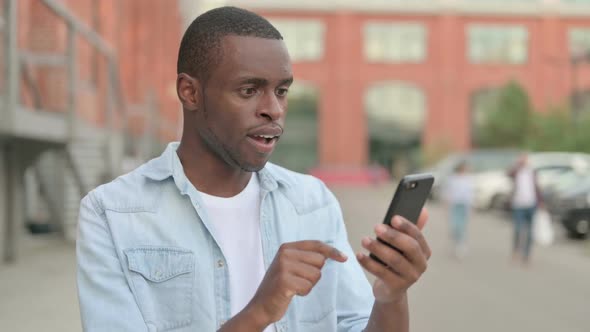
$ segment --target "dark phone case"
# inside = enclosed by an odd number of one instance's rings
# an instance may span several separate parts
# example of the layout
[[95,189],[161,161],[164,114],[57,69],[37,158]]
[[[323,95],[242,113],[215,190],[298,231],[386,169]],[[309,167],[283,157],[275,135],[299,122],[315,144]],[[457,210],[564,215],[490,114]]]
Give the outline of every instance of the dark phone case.
[[[419,217],[422,209],[429,195],[435,178],[429,174],[417,174],[415,175],[409,175],[404,177],[399,184],[393,197],[386,214],[383,223],[389,225],[393,216],[398,215],[403,217],[413,223],[417,223]],[[372,254],[369,255],[371,257],[382,264],[385,264],[383,262]],[[410,188],[410,184],[415,183],[417,184],[415,188]],[[381,240],[378,238],[379,241],[387,245],[389,245]],[[395,249],[399,251],[396,247]]]

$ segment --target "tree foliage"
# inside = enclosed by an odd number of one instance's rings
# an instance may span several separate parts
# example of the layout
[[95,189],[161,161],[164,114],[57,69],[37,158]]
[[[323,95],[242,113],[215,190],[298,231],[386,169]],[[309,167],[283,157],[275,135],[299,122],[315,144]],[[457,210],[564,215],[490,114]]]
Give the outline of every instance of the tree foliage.
[[478,138],[480,147],[493,148],[502,148],[523,146],[527,140],[527,130],[530,124],[531,119],[532,107],[528,96],[525,90],[516,82],[512,81],[500,89],[496,99],[492,102],[488,104],[485,110],[485,118],[484,125],[480,128],[479,139]]
[[534,111],[526,91],[516,81],[511,81],[500,89],[496,99],[487,105],[485,120],[480,128],[473,128],[478,131],[478,146],[488,148],[517,148],[535,151],[552,151],[585,152],[590,153],[590,112],[584,110],[577,116],[573,116],[569,107],[553,107],[545,111]]

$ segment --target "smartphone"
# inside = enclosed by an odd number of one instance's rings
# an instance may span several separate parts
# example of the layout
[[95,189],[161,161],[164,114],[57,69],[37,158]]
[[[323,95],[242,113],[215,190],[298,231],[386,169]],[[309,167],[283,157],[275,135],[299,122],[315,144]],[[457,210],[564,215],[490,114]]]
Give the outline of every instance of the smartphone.
[[[416,174],[404,176],[398,185],[382,223],[390,225],[392,217],[398,215],[413,223],[417,223],[419,217],[422,209],[430,193],[435,178],[430,174]],[[370,254],[370,257],[384,265],[381,260],[372,254]],[[401,252],[400,250],[377,238],[381,242]]]

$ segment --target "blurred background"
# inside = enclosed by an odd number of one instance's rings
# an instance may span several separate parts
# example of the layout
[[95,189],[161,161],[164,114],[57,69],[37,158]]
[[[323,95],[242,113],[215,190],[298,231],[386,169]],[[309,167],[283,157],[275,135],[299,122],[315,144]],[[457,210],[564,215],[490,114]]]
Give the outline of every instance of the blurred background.
[[[0,287],[0,331],[80,331],[76,297],[74,244],[79,200],[91,189],[131,170],[161,153],[167,142],[180,138],[182,116],[175,89],[176,56],[183,31],[199,13],[224,4],[248,8],[268,18],[282,33],[292,58],[296,82],[290,92],[286,131],[271,161],[323,179],[341,200],[352,246],[360,250],[360,236],[371,233],[372,224],[380,222],[396,182],[405,174],[422,171],[433,172],[437,178],[430,202],[431,221],[426,231],[435,253],[429,271],[412,292],[413,331],[589,331],[590,295],[590,241],[586,240],[590,225],[590,0],[296,0],[2,0],[0,10]],[[513,185],[506,172],[524,152],[537,172],[556,238],[551,244],[536,248],[532,265],[525,269],[509,265],[511,238],[509,203]],[[460,262],[449,255],[447,212],[443,187],[457,165],[466,160],[474,185],[473,213],[469,226],[469,256]]]

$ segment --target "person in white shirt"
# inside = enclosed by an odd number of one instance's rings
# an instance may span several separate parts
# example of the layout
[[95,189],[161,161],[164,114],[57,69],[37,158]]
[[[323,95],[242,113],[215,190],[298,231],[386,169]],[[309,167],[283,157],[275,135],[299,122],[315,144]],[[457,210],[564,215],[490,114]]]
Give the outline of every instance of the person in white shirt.
[[468,172],[467,164],[462,162],[454,169],[454,174],[449,177],[446,184],[445,192],[450,211],[449,216],[450,222],[451,238],[455,256],[460,259],[465,256],[467,248],[466,243],[466,232],[469,214],[473,196],[473,182],[471,176]]
[[514,231],[512,258],[515,263],[519,261],[525,264],[529,263],[532,244],[533,232],[533,219],[536,209],[542,202],[540,192],[537,183],[535,170],[529,164],[527,155],[522,155],[517,164],[514,168],[510,170],[509,175],[513,179],[514,189],[511,204],[513,213]]

